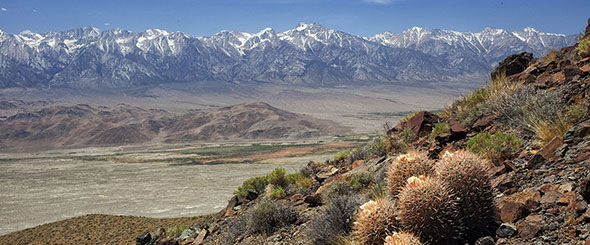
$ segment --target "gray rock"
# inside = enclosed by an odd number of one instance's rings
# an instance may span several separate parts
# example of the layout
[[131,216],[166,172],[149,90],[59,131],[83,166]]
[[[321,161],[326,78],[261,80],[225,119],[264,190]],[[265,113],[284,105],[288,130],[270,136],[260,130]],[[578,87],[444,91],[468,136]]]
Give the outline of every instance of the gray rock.
[[563,142],[568,144],[580,142],[584,136],[590,135],[590,121],[586,121],[578,124],[574,126],[564,133],[563,138]]
[[515,225],[510,223],[502,223],[496,232],[497,235],[502,238],[506,238],[511,237],[517,234],[517,229]]
[[252,189],[248,189],[246,197],[247,200],[255,200],[259,195],[259,193]]
[[149,243],[152,239],[151,234],[148,232],[144,232],[137,236],[136,239],[136,245],[145,245]]
[[494,245],[496,244],[493,238],[489,236],[484,237],[480,238],[475,242],[475,244],[473,245]]
[[194,229],[196,228],[190,227],[186,229],[185,229],[178,238],[177,240],[180,241],[182,241],[196,237],[198,235],[197,230]]

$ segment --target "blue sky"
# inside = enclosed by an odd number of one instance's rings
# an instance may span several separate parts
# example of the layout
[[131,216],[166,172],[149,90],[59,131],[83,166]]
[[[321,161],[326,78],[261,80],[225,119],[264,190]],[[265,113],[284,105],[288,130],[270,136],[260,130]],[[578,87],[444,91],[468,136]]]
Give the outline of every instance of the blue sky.
[[438,28],[477,32],[488,26],[510,30],[520,30],[525,27],[530,26],[542,31],[570,34],[582,32],[590,13],[590,3],[586,0],[557,1],[535,0],[452,0],[448,1],[436,0],[189,0],[89,0],[0,0],[0,29],[6,32],[17,33],[27,29],[36,32],[60,31],[83,26],[93,26],[103,30],[117,28],[140,31],[150,28],[157,28],[172,31],[182,31],[192,35],[201,36],[211,35],[221,30],[237,30],[249,32],[256,32],[268,26],[280,32],[294,27],[300,22],[318,22],[325,26],[357,35],[369,36],[387,31],[398,33],[415,25],[429,29]]

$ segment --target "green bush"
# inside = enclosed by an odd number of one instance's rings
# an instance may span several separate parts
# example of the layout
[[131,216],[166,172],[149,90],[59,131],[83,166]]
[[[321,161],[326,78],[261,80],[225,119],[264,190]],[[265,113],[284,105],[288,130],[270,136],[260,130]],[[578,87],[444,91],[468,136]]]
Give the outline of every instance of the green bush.
[[400,118],[400,123],[402,123],[406,122],[411,118],[418,114],[420,112],[418,111],[413,111],[406,114],[401,120]]
[[412,143],[416,141],[417,138],[415,133],[409,128],[405,128],[398,134],[394,134],[389,137],[383,137],[384,149],[384,153],[391,152],[396,153],[405,151]]
[[466,127],[470,127],[471,126],[479,119],[484,116],[491,114],[495,109],[494,105],[491,104],[486,101],[477,104],[471,108],[467,110],[464,110],[459,114],[457,116],[458,121],[460,121],[462,126]]
[[292,206],[279,201],[280,202],[269,200],[261,200],[250,212],[248,218],[248,226],[251,233],[255,234],[255,233],[268,235],[276,229],[292,224],[297,220],[297,214],[295,210]]
[[274,185],[271,191],[271,196],[276,199],[281,199],[285,197],[286,195],[286,193],[284,189],[280,186],[276,185],[275,187]]
[[578,55],[582,57],[582,58],[590,56],[590,37],[586,37],[588,38],[581,39],[579,42],[578,47]]
[[407,146],[416,141],[417,137],[413,130],[412,130],[409,128],[404,128],[400,134],[401,135],[399,135],[402,142],[404,144]]
[[184,230],[188,229],[189,227],[188,225],[184,225],[180,224],[182,225],[177,225],[173,227],[169,228],[165,230],[167,236],[172,238],[180,236]]
[[267,175],[268,183],[271,184],[279,186],[286,186],[287,184],[287,180],[285,176],[286,172],[287,171],[283,168],[279,167],[280,168],[275,168],[271,173]]
[[379,136],[374,138],[369,142],[363,146],[359,146],[348,155],[347,164],[351,164],[357,160],[365,160],[372,156],[382,156],[386,154],[387,150],[385,141],[385,137]]
[[288,185],[294,184],[298,186],[299,188],[306,189],[310,188],[312,184],[312,179],[309,177],[307,177],[300,173],[293,173],[295,174],[290,174],[286,176],[287,181]]
[[336,154],[334,157],[334,162],[339,162],[345,160],[348,156],[349,152],[347,151],[341,151],[337,153]]
[[351,187],[350,183],[343,180],[339,180],[335,182],[334,182],[322,196],[322,200],[331,200],[337,197],[343,196],[350,195],[354,193],[354,189]]
[[263,192],[268,183],[266,176],[256,176],[258,177],[253,177],[246,180],[243,183],[234,193],[238,198],[243,199],[247,196],[249,190],[255,192],[259,194]]
[[434,138],[439,135],[447,133],[450,133],[450,124],[446,122],[439,122],[441,123],[437,123],[433,129],[430,135],[430,137]]
[[366,188],[367,187],[372,183],[373,177],[369,172],[365,171],[354,174],[348,182],[351,188],[356,191],[359,191]]
[[487,159],[495,162],[502,156],[511,154],[519,148],[521,144],[520,140],[513,135],[508,133],[504,133],[500,131],[495,132],[497,133],[491,134],[488,132],[482,132],[470,139],[466,142],[467,148],[471,151]]
[[589,107],[590,109],[590,99],[587,97],[577,103],[569,106],[566,115],[570,122],[575,124],[580,122],[586,119],[590,114]]
[[444,108],[439,115],[443,118],[448,119],[458,119],[461,115],[466,113],[471,110],[476,106],[481,103],[487,101],[489,94],[488,90],[485,88],[481,88],[474,91],[470,94],[466,96],[461,97],[455,101],[449,106]]
[[356,173],[351,176],[347,179],[341,179],[333,183],[323,195],[322,198],[325,200],[331,200],[337,197],[350,195],[358,193],[368,188],[373,182],[373,177],[367,170],[362,172]]

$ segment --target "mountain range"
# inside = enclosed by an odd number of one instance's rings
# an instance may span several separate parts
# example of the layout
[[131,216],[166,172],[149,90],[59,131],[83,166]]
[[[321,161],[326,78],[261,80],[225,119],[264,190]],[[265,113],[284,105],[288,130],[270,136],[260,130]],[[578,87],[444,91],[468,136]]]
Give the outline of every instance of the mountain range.
[[532,28],[511,32],[501,29],[488,28],[476,33],[435,29],[431,30],[415,27],[398,34],[387,32],[370,37],[358,36],[327,28],[317,23],[311,24],[301,23],[294,28],[280,33],[268,28],[256,33],[233,31],[222,31],[208,37],[196,37],[180,32],[151,29],[139,33],[118,29],[114,29],[100,32],[97,28],[87,27],[60,32],[52,32],[41,34],[25,31],[17,35],[0,31],[0,88],[20,87],[35,88],[65,87],[72,88],[93,88],[126,87],[173,82],[218,81],[225,82],[260,82],[278,84],[297,84],[319,86],[355,82],[368,82],[461,81],[484,78],[498,61],[510,54],[527,51],[539,57],[553,48],[557,49],[574,44],[578,36],[539,32]]

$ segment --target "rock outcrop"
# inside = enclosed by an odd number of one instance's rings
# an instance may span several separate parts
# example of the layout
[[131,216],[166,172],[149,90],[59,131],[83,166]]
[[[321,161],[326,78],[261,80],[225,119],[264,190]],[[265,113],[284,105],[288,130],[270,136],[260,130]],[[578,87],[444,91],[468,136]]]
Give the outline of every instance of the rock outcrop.
[[502,75],[509,76],[519,73],[525,70],[533,59],[532,53],[528,52],[524,52],[519,54],[509,56],[501,62],[499,64],[491,73],[491,77],[494,78],[498,77]]

